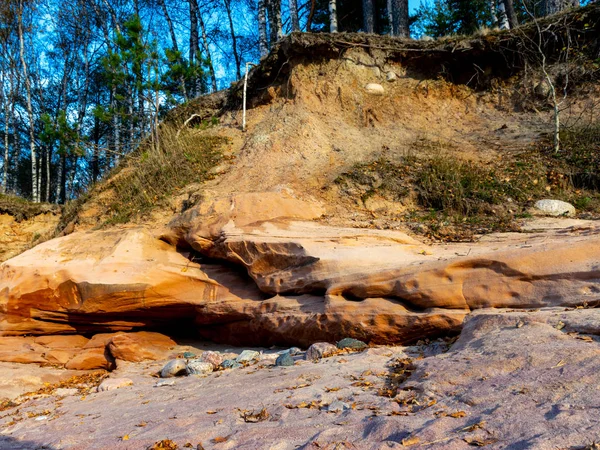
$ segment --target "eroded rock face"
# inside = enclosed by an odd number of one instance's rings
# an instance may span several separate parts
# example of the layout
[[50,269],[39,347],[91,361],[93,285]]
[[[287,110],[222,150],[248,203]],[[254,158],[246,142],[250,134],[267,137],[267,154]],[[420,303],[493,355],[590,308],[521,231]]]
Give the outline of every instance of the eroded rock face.
[[[457,333],[469,311],[485,308],[529,308],[593,304],[600,300],[600,271],[595,263],[600,250],[600,234],[597,227],[558,229],[542,234],[507,234],[480,243],[428,246],[400,232],[331,227],[297,219],[315,218],[321,213],[319,207],[283,194],[270,193],[263,198],[258,194],[246,194],[213,202],[179,220],[162,238],[194,249],[211,260],[177,252],[176,248],[140,229],[78,233],[50,241],[0,265],[0,332],[4,335],[111,332],[165,326],[194,329],[203,337],[236,345],[298,345],[306,347],[315,342],[351,337],[371,344],[415,341],[422,338]],[[107,348],[116,359],[164,358],[166,346],[138,342],[130,336],[96,336],[82,346],[86,348]],[[65,360],[69,355],[57,354],[55,360]]]

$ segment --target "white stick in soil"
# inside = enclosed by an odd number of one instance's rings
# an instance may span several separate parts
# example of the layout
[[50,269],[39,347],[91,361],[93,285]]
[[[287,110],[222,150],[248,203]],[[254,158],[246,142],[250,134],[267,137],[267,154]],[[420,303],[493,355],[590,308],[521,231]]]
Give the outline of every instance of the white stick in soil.
[[247,106],[246,108],[247,89],[247,85],[249,66],[255,66],[255,64],[249,62],[247,63],[246,64],[246,68],[244,80],[243,99],[243,116],[242,131],[245,132],[246,130],[246,112]]

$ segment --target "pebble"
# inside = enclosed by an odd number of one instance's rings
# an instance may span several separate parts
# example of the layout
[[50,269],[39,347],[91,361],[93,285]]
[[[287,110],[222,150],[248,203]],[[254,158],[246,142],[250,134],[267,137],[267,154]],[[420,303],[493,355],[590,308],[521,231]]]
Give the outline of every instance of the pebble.
[[282,354],[276,359],[275,364],[277,366],[293,366],[294,364],[294,360],[292,356],[289,352],[287,352]]
[[160,380],[162,381],[158,381],[154,386],[154,387],[158,387],[171,386],[175,385],[175,381],[173,380],[168,381],[166,380]]
[[242,367],[243,366],[234,359],[227,359],[222,362],[221,367],[224,369],[234,369]]
[[126,378],[109,378],[104,380],[103,380],[101,384],[96,388],[97,392],[102,392],[121,388],[127,386],[133,385],[133,380]]
[[320,342],[311,345],[306,352],[305,357],[306,360],[316,360],[334,355],[338,350],[336,346],[330,343]]
[[207,351],[203,352],[200,358],[201,361],[206,362],[211,364],[213,368],[213,370],[218,368],[221,364],[223,361],[223,357],[219,352],[211,351]]
[[356,339],[350,338],[344,338],[337,343],[337,348],[342,349],[346,349],[361,350],[367,347],[367,344],[364,342]]
[[390,71],[388,72],[387,73],[386,78],[388,82],[392,82],[396,81],[397,77],[396,73],[394,71]]
[[183,357],[186,359],[191,359],[196,357],[196,354],[192,352],[187,351],[183,353]]
[[170,361],[161,369],[160,373],[160,377],[163,378],[186,375],[187,371],[186,362],[182,359],[175,359]]
[[234,359],[239,363],[249,363],[255,360],[259,360],[260,353],[256,351],[250,350],[244,350],[239,356]]
[[203,361],[201,358],[198,358],[193,360],[188,361],[187,366],[187,371],[188,375],[207,375],[213,372],[213,366],[211,363]]
[[330,412],[342,412],[350,409],[350,405],[346,403],[339,400],[334,400],[331,404],[327,406],[327,411]]

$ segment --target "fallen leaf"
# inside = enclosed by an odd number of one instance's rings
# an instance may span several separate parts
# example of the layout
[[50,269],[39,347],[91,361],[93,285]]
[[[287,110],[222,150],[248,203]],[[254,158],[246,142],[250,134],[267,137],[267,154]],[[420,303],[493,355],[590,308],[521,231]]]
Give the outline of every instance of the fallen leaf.
[[480,422],[470,425],[460,430],[466,432],[470,432],[474,431],[478,429],[482,429],[486,422],[484,421],[480,421]]
[[402,445],[406,447],[416,445],[420,443],[420,438],[416,437],[411,437],[409,438],[403,439],[401,442]]
[[481,438],[478,438],[468,437],[463,439],[466,443],[472,446],[477,446],[481,447],[492,444],[496,442],[496,439],[490,438],[485,439]]
[[462,418],[466,416],[467,415],[465,411],[459,411],[452,413],[448,414],[449,417],[456,418]]
[[207,411],[206,410],[206,414],[212,415],[217,413],[217,411],[211,410]]
[[143,421],[136,425],[136,427],[144,427],[148,424],[147,423]]
[[176,450],[178,449],[178,445],[176,443],[169,439],[165,439],[160,441],[159,441],[154,444],[150,447],[149,446],[147,450]]
[[128,441],[129,439],[129,435],[125,435],[121,437],[122,441]]
[[226,442],[229,440],[229,436],[223,436],[221,437],[216,437],[213,439],[212,440],[213,443],[221,443]]
[[258,412],[252,411],[252,412],[245,410],[241,412],[241,416],[246,423],[256,423],[267,420],[270,416],[267,410],[264,408]]
[[328,392],[333,392],[338,391],[342,388],[338,387],[330,388],[329,387],[325,387],[325,391]]

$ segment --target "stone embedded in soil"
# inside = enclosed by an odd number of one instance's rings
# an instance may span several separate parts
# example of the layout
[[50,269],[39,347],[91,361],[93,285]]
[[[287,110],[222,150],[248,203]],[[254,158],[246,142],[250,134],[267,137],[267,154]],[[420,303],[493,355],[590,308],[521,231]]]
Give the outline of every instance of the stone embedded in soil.
[[313,344],[309,347],[305,354],[305,360],[317,360],[331,356],[335,355],[338,351],[338,349],[335,345],[328,343],[322,342]]
[[128,378],[108,378],[103,380],[101,384],[97,387],[97,392],[102,392],[117,389],[128,386],[133,385],[133,381]]
[[350,338],[345,338],[337,342],[337,348],[342,349],[362,350],[363,349],[367,347],[367,344],[364,342],[356,339]]
[[207,375],[213,372],[214,367],[211,363],[203,361],[202,359],[196,359],[187,361],[187,375]]
[[275,364],[277,366],[293,366],[294,364],[294,359],[290,353],[286,352],[277,357]]
[[160,372],[160,378],[166,378],[179,376],[183,376],[187,374],[187,369],[186,362],[182,359],[175,359],[166,363],[163,367]]
[[382,95],[386,92],[385,91],[382,85],[375,83],[370,83],[365,86],[365,88],[366,92],[370,94],[377,95]]

